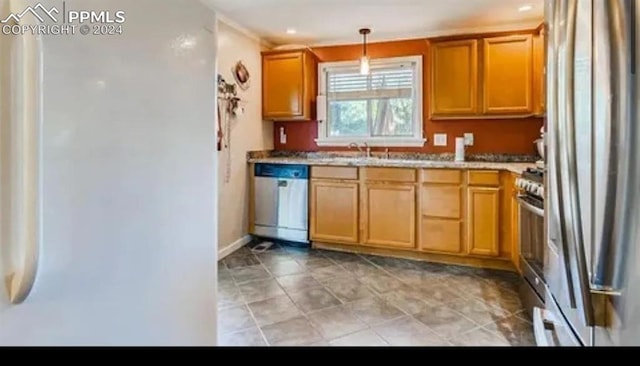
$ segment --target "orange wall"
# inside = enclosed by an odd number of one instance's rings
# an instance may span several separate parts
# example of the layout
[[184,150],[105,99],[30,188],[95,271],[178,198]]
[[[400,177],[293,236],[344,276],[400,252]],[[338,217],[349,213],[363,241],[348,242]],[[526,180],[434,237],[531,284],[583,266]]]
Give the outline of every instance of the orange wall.
[[[536,152],[533,141],[539,137],[543,118],[484,120],[460,120],[432,121],[429,117],[429,103],[430,67],[428,54],[429,48],[429,43],[426,39],[398,41],[375,43],[368,45],[368,53],[371,58],[396,57],[400,56],[423,55],[423,77],[424,99],[423,104],[424,134],[428,137],[428,141],[423,148],[391,148],[390,151],[413,151],[429,153],[438,153],[453,152],[455,137],[460,137],[465,133],[474,133],[474,145],[468,149],[468,153],[499,153],[532,154]],[[317,137],[317,121],[307,121],[305,122],[276,122],[274,126],[274,145],[276,150],[314,151],[319,150],[327,151],[344,150],[344,148],[330,147],[318,147],[314,141]],[[318,56],[320,62],[328,62],[356,60],[362,55],[362,45],[346,45],[314,48],[313,52]],[[444,147],[433,146],[433,133],[448,133],[448,146]],[[287,145],[282,145],[279,141],[279,133],[280,127],[284,127],[287,135]]]

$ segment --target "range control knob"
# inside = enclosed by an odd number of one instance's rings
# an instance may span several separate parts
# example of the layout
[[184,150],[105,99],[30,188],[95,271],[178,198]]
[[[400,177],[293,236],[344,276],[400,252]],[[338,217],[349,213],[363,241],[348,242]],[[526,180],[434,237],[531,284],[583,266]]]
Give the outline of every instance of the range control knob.
[[515,184],[514,184],[516,188],[522,188],[521,184],[522,180],[521,178],[517,178],[515,181]]
[[538,190],[538,186],[534,184],[533,183],[530,187],[530,188],[529,192],[534,195],[537,195]]

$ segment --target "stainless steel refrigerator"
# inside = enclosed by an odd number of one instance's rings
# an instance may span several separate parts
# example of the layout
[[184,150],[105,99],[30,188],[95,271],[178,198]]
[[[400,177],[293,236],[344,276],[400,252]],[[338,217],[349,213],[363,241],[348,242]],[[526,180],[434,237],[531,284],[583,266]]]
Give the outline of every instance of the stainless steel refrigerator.
[[637,54],[638,31],[636,21],[638,10],[636,0],[546,0],[545,13],[547,35],[547,175],[545,232],[547,240],[544,268],[546,282],[545,309],[534,310],[534,326],[538,345],[573,345],[577,346],[640,345],[640,174],[640,124],[637,111]]

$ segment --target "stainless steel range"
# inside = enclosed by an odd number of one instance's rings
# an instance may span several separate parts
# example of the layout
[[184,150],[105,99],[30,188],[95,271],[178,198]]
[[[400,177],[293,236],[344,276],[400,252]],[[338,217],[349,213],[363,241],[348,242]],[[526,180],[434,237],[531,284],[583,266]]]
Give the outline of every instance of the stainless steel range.
[[539,168],[528,168],[515,183],[518,191],[519,215],[519,233],[520,265],[524,280],[520,290],[521,299],[530,316],[533,316],[534,307],[544,308],[545,289],[544,268],[545,233],[544,224],[544,171],[541,164],[537,164]]

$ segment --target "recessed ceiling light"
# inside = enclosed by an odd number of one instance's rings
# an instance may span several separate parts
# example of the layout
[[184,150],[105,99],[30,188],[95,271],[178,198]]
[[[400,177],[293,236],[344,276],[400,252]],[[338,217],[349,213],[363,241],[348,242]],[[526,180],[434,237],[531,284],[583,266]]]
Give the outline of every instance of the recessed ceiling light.
[[287,28],[286,31],[287,34],[295,34],[297,33],[296,29],[292,28]]
[[530,5],[524,5],[518,8],[519,13],[520,12],[524,12],[532,10],[533,7]]

